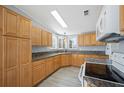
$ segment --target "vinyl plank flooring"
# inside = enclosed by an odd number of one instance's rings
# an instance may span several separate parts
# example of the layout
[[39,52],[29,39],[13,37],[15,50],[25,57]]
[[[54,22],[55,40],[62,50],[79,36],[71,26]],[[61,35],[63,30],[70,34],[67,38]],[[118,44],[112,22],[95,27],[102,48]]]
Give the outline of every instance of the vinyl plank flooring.
[[53,74],[38,85],[37,87],[81,87],[80,81],[78,79],[79,68],[75,67],[64,67],[66,68],[62,68],[57,71]]

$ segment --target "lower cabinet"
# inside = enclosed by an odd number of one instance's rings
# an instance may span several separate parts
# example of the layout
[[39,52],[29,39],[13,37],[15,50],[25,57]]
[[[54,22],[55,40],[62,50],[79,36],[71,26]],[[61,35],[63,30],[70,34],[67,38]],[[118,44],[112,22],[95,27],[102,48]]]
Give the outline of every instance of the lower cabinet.
[[72,64],[70,65],[80,67],[82,63],[83,65],[84,62],[84,55],[80,54],[72,54]]
[[71,55],[69,54],[64,54],[62,55],[61,56],[61,66],[67,66],[71,65]]
[[41,81],[42,80],[46,77],[46,61],[45,60],[41,60],[39,61],[33,62],[32,69],[32,84],[34,85]]
[[50,74],[54,72],[61,67],[68,66],[73,66],[80,67],[82,63],[83,64],[85,62],[85,58],[92,58],[90,57],[95,58],[108,58],[105,56],[92,55],[76,54],[61,54],[63,55],[59,55],[52,57],[37,61],[33,62],[32,65],[32,84],[35,85],[41,81],[45,78],[49,76]]
[[61,63],[60,56],[55,56],[53,60],[54,62],[54,70],[57,70],[61,65]]
[[54,69],[54,63],[53,58],[48,58],[46,61],[46,74],[47,76],[54,72],[55,67]]

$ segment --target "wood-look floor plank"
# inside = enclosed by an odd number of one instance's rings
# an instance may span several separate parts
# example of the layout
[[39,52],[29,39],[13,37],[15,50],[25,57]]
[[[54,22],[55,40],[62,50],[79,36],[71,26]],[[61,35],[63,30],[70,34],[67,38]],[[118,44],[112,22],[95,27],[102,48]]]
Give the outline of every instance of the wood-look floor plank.
[[73,67],[64,67],[66,68],[62,68],[49,77],[37,86],[38,87],[81,87],[81,84],[79,80],[78,79],[79,68]]

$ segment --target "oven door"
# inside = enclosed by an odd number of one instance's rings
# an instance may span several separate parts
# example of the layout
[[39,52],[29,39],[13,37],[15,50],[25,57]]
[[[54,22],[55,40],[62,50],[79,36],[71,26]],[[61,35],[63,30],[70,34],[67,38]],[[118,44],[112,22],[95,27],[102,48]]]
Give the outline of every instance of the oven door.
[[82,78],[83,72],[83,64],[82,64],[79,72],[78,77],[81,83],[83,82]]
[[82,64],[79,72],[78,77],[81,83],[81,84],[83,88],[83,81],[84,83],[83,78],[83,77],[85,73],[85,64],[86,63]]

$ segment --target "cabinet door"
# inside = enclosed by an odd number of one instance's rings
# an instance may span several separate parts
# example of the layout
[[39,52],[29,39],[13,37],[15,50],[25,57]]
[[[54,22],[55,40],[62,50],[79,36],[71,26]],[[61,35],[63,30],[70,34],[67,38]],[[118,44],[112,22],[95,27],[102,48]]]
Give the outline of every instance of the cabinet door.
[[80,54],[79,53],[78,58],[77,66],[82,66],[80,65],[84,64],[84,57],[85,59],[84,55]]
[[3,85],[3,70],[4,68],[3,65],[4,67],[3,62],[3,38],[0,34],[0,87],[4,86]]
[[20,86],[31,86],[32,81],[30,80],[32,79],[31,76],[32,72],[31,74],[32,71],[31,66],[31,40],[27,39],[19,39],[19,56],[20,70]]
[[14,86],[12,87],[19,86],[19,70],[18,55],[18,39],[17,38],[9,37],[5,37],[5,41],[4,42],[5,46],[4,49],[5,47],[4,58],[5,62],[4,66],[5,68],[4,67],[5,71],[4,69],[5,73],[4,71],[5,77],[4,76],[5,80],[4,78],[5,86],[12,86],[10,87]]
[[46,76],[46,67],[45,62],[47,61],[42,60],[41,63],[41,80],[43,80]]
[[32,68],[32,77],[33,85],[38,84],[36,83],[40,82],[41,78],[41,65],[40,61],[36,61],[38,62],[34,62]]
[[78,36],[78,46],[82,46],[82,41],[81,43],[82,39],[81,36],[83,35],[81,34],[79,35]]
[[120,8],[120,28],[121,32],[123,32],[124,34],[124,5],[121,5]]
[[52,45],[52,34],[50,33],[48,33],[48,46],[51,47]]
[[23,87],[31,87],[32,85],[32,71],[31,64],[26,64],[20,67],[20,86]]
[[47,40],[48,42],[47,36],[47,32],[43,30],[42,31],[41,35],[43,36],[41,36],[42,44],[43,46],[47,46]]
[[80,34],[79,36],[78,34],[78,46],[84,46],[84,34]]
[[67,55],[62,55],[61,58],[61,65],[64,66],[69,66],[70,65],[69,60],[69,56]]
[[94,46],[97,44],[96,39],[96,34],[95,33],[91,33],[91,45]]
[[24,17],[20,16],[19,19],[19,37],[26,38],[30,38],[31,36],[31,21],[28,19]]
[[0,35],[2,35],[3,34],[4,22],[3,23],[4,19],[4,9],[1,5],[0,8]]
[[84,37],[84,44],[85,46],[89,46],[91,43],[91,34],[85,34]]
[[77,63],[78,59],[77,61],[78,55],[76,54],[72,54],[72,64],[73,66],[77,66]]
[[18,14],[16,14],[16,13],[11,11],[7,9],[5,9],[5,18],[4,16],[5,20],[4,27],[5,25],[4,35],[15,36],[17,36],[19,28],[18,30]]
[[36,27],[32,27],[31,34],[32,32],[31,37],[32,41],[32,45],[41,45],[41,30],[40,29]]

